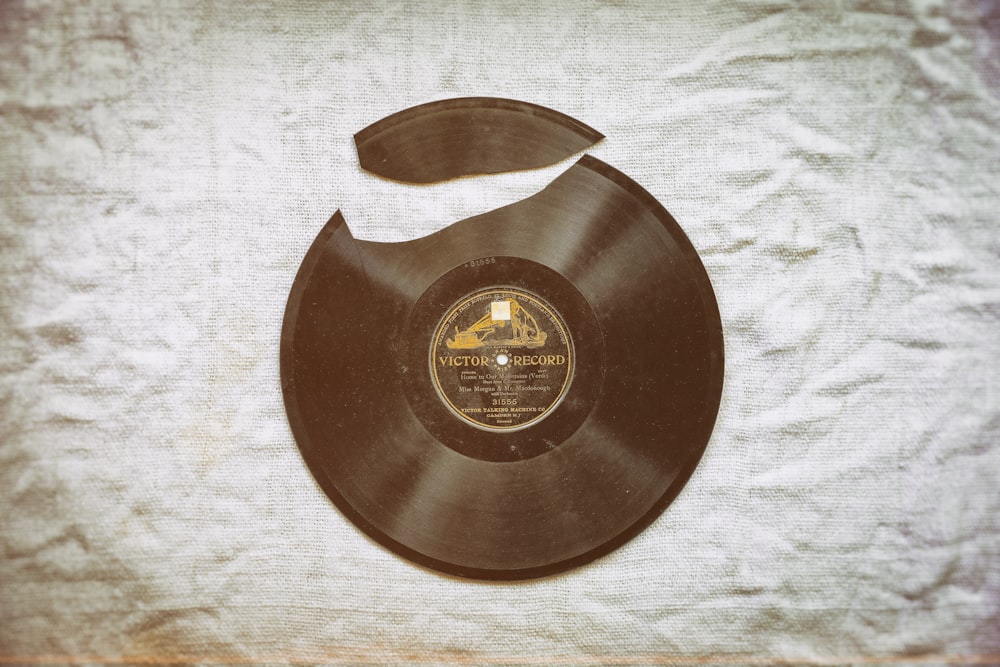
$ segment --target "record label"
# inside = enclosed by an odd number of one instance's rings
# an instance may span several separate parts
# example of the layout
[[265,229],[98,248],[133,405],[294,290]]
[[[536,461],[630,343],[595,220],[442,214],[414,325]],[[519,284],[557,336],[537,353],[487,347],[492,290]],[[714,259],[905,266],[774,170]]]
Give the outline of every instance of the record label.
[[505,431],[525,428],[540,421],[556,407],[565,395],[573,375],[575,360],[568,328],[555,309],[533,294],[510,287],[496,287],[478,291],[462,299],[446,312],[434,334],[429,361],[436,392],[453,414],[472,426],[493,431]]

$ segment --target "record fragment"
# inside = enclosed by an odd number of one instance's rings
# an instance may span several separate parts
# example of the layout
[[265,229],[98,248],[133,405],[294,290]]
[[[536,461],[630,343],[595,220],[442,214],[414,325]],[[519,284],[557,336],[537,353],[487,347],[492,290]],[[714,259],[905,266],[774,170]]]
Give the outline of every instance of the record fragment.
[[442,100],[413,107],[388,116],[354,135],[361,166],[372,173],[399,181],[411,183],[430,183],[469,175],[498,173],[536,168],[553,164],[587,148],[603,138],[602,134],[577,120],[552,109],[520,101],[485,96]]
[[675,497],[697,464],[711,435],[720,400],[723,371],[722,326],[712,288],[696,252],[674,219],[642,187],[601,161],[586,156],[541,192],[523,201],[455,224],[433,235],[405,243],[375,243],[355,240],[338,212],[323,229],[306,255],[291,291],[282,332],[281,377],[289,422],[305,459],[322,488],[351,520],[381,544],[424,566],[459,576],[486,579],[519,579],[546,576],[586,563],[618,547],[652,522]]

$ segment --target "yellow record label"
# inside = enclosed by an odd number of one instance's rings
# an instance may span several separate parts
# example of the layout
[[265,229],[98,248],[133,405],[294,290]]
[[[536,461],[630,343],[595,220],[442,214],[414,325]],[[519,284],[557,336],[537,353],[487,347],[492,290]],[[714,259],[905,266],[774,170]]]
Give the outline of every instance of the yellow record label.
[[575,361],[569,331],[559,314],[539,297],[518,289],[498,287],[480,291],[462,299],[447,312],[436,329],[430,351],[431,374],[437,393],[454,414],[464,421],[479,428],[496,431],[519,429],[540,421],[558,405],[564,396],[572,378]]

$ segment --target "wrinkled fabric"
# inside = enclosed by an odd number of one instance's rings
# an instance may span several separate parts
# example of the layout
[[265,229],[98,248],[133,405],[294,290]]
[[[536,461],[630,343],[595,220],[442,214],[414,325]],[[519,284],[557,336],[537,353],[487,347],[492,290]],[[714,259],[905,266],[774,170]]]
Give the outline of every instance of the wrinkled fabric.
[[[1000,664],[1000,335],[1000,5],[994,2],[797,2],[729,0],[702,3],[552,2],[531,9],[470,3],[211,3],[122,1],[117,3],[4,2],[0,13],[0,662],[21,663],[626,664]],[[638,538],[586,567],[540,581],[504,584],[469,583],[415,567],[369,540],[330,504],[303,463],[285,418],[277,370],[284,303],[300,260],[323,223],[340,207],[356,237],[389,242],[414,238],[534,193],[568,166],[420,187],[382,181],[359,170],[351,135],[378,118],[418,103],[465,95],[496,95],[547,105],[577,118],[608,136],[589,152],[637,180],[672,212],[700,252],[718,297],[726,339],[725,384],[717,426],[701,464],[677,500]]]

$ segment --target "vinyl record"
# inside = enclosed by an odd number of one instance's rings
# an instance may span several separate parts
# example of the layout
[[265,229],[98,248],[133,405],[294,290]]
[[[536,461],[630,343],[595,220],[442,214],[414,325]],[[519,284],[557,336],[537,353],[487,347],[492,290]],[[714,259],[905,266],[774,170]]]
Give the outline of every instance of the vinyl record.
[[723,373],[723,342],[719,312],[708,277],[692,245],[667,211],[631,179],[593,157],[587,155],[538,194],[515,204],[455,224],[435,234],[402,244],[355,241],[339,212],[325,226],[306,255],[290,294],[282,335],[281,374],[289,421],[304,457],[323,489],[348,517],[377,542],[422,565],[464,578],[516,579],[550,575],[587,562],[616,548],[645,528],[671,502],[693,471],[709,440],[719,404]]

